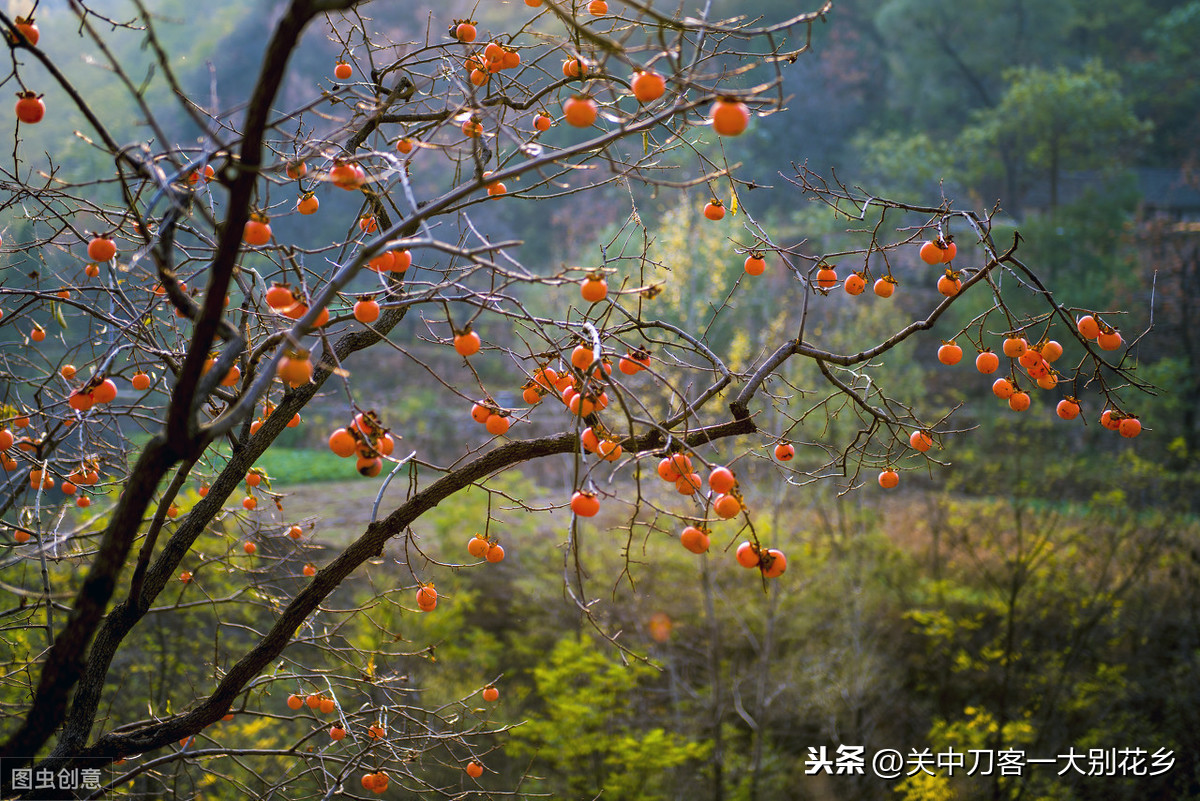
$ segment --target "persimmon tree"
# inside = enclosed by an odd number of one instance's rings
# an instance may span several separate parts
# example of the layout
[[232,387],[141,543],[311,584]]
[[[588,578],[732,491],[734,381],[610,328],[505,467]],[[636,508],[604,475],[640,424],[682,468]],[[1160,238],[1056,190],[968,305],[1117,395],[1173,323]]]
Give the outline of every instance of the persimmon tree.
[[[911,470],[939,469],[961,432],[948,408],[922,409],[876,378],[880,365],[905,342],[986,383],[1018,413],[1039,393],[1081,405],[1085,420],[1137,435],[1133,335],[1117,333],[1118,311],[1071,308],[1018,257],[1019,240],[993,242],[992,212],[960,208],[947,199],[887,200],[808,168],[800,141],[780,150],[780,185],[809,199],[846,229],[826,241],[776,233],[753,213],[764,179],[742,175],[737,150],[761,117],[788,113],[781,78],[831,12],[829,3],[777,20],[680,13],[639,0],[588,3],[536,0],[477,10],[481,20],[446,13],[408,31],[386,4],[339,0],[291,0],[271,30],[253,83],[191,95],[160,35],[161,21],[140,1],[120,20],[73,1],[71,35],[96,56],[136,110],[137,126],[78,90],[77,63],[51,57],[45,33],[30,35],[30,19],[0,15],[12,61],[4,82],[18,94],[4,197],[3,362],[4,566],[27,577],[6,614],[14,648],[5,671],[4,760],[51,770],[139,756],[113,783],[147,781],[168,763],[235,753],[265,793],[287,785],[289,798],[327,797],[342,786],[382,793],[395,781],[414,793],[451,794],[430,772],[447,768],[482,777],[478,738],[498,733],[486,720],[462,724],[470,699],[431,699],[375,673],[388,647],[352,645],[341,629],[354,620],[387,633],[437,618],[439,577],[461,567],[484,569],[521,547],[521,533],[491,534],[492,505],[459,553],[436,553],[421,536],[422,516],[474,486],[505,507],[561,520],[564,588],[583,620],[624,648],[593,610],[582,541],[599,537],[593,516],[619,523],[615,550],[649,537],[671,537],[765,584],[784,575],[788,557],[752,525],[753,492],[738,477],[769,468],[797,487],[831,481],[842,492],[888,492]],[[255,464],[310,409],[338,415],[318,436],[356,473],[381,486],[369,524],[319,552],[302,550],[312,531],[287,518],[289,500]],[[144,692],[117,675],[139,630],[185,620],[199,605],[215,621],[209,674],[184,689],[131,702],[141,719],[111,714],[115,697]],[[706,306],[682,317],[666,312],[700,290],[655,251],[661,198],[682,197],[700,225],[718,227],[732,269]],[[414,419],[390,419],[361,396],[361,379],[378,376],[386,353],[396,393],[418,378],[437,384],[437,404],[479,424],[465,444],[421,440]],[[507,204],[539,219],[553,242],[555,213],[610,216],[604,234],[593,224],[587,254],[564,265],[560,251],[532,257],[503,232],[498,213]],[[276,748],[193,743],[232,711],[269,721],[306,709],[314,726],[296,742]],[[564,465],[570,490],[546,504],[511,494],[497,476],[541,460]],[[63,118],[105,167],[75,175],[38,141],[36,126]],[[743,298],[758,297],[785,321],[736,354],[724,335]],[[909,322],[868,338],[852,323],[862,308],[905,299]],[[294,64],[313,34],[327,36],[328,72],[314,80]],[[164,92],[153,97],[117,43],[141,45]],[[294,103],[293,77],[311,89]],[[947,329],[942,351],[926,332]],[[406,483],[401,501],[383,491]]]

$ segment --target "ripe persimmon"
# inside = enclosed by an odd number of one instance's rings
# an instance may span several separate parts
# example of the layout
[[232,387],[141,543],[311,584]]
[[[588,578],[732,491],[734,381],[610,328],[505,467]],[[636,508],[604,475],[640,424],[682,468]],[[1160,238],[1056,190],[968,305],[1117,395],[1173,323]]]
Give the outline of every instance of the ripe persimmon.
[[648,366],[650,357],[647,351],[640,349],[628,353],[618,361],[618,369],[623,373],[627,375],[633,375],[643,370]]
[[343,427],[334,430],[330,435],[328,442],[331,451],[340,457],[346,458],[355,454],[357,447],[357,442],[354,436],[348,429]]
[[692,553],[699,554],[706,552],[710,544],[710,539],[707,533],[702,529],[698,527],[689,525],[682,530],[680,537],[680,541],[684,548]]
[[465,357],[473,355],[481,350],[481,339],[477,333],[468,329],[454,335],[454,347],[457,353]]
[[782,462],[790,461],[795,456],[795,448],[791,443],[781,442],[775,446],[774,453],[775,459]]
[[371,298],[362,298],[355,302],[353,309],[353,314],[356,320],[364,324],[369,324],[376,321],[380,315],[380,307],[378,302]]
[[80,412],[86,412],[94,406],[94,398],[92,393],[77,390],[68,395],[68,405],[73,409]]
[[1028,409],[1031,403],[1031,398],[1029,394],[1023,391],[1017,390],[1008,399],[1008,404],[1013,411],[1022,412]]
[[762,275],[765,270],[766,264],[762,253],[758,251],[754,251],[749,254],[744,263],[744,271],[751,276],[757,276]]
[[600,504],[594,493],[582,490],[574,493],[570,505],[573,512],[580,517],[590,517],[594,516],[599,512]]
[[1122,337],[1118,331],[1112,328],[1102,329],[1096,338],[1097,344],[1102,350],[1111,351],[1119,349],[1123,343]]
[[961,289],[961,281],[958,276],[958,273],[948,271],[937,280],[937,288],[939,293],[947,297],[951,297],[957,294]]
[[717,221],[722,219],[725,215],[725,209],[721,200],[717,198],[712,198],[705,206],[703,210],[704,215],[708,220]]
[[274,283],[264,294],[264,300],[271,309],[277,311],[281,311],[289,308],[296,303],[296,298],[292,290],[288,285],[284,284]]
[[115,257],[117,250],[115,243],[112,239],[97,235],[89,243],[87,249],[88,256],[90,260],[101,263],[109,261]]
[[1081,335],[1086,339],[1097,339],[1101,332],[1099,323],[1093,315],[1088,314],[1080,317],[1077,321],[1077,329]]
[[671,454],[667,457],[680,475],[687,475],[694,472],[692,460],[686,453],[680,452],[676,452]]
[[978,354],[975,362],[977,370],[983,374],[990,374],[995,372],[999,366],[999,357],[993,352],[989,350],[984,350]]
[[244,226],[243,240],[246,244],[256,247],[270,243],[272,232],[266,216],[260,213],[254,213]]
[[411,252],[406,249],[391,250],[393,257],[393,262],[391,268],[391,272],[402,273],[408,269],[412,262]]
[[36,124],[44,118],[46,111],[46,107],[41,95],[31,91],[17,92],[18,99],[15,106],[15,113],[20,122],[30,124]]
[[393,271],[395,261],[395,255],[390,251],[383,251],[369,260],[367,265],[368,269],[381,273]]
[[451,25],[451,33],[452,37],[464,43],[473,43],[477,37],[477,30],[475,24],[468,20],[463,20]]
[[[1058,377],[1056,373],[1047,371],[1045,374],[1036,378],[1037,383],[1040,388],[1048,390],[1054,388],[1058,382]],[[1041,369],[1045,370],[1044,365]]]
[[1045,342],[1040,346],[1039,351],[1043,359],[1047,362],[1053,362],[1060,358],[1063,353],[1063,349],[1061,344],[1054,340],[1050,340]]
[[598,108],[594,100],[586,95],[574,95],[563,104],[564,117],[571,126],[583,128],[590,127],[596,122],[598,116]]
[[552,118],[543,113],[539,113],[534,120],[534,126],[537,131],[543,132],[549,129],[553,124]]
[[913,431],[910,436],[909,442],[911,447],[921,452],[925,452],[929,450],[933,443],[932,437],[927,433],[923,431]]
[[1106,409],[1101,413],[1100,422],[1103,427],[1109,430],[1117,431],[1119,428],[1121,417],[1118,413],[1111,409]]
[[572,350],[571,359],[572,365],[581,370],[585,370],[593,363],[594,357],[593,348],[581,343]]
[[578,58],[571,58],[563,61],[562,66],[562,73],[564,78],[581,78],[587,74],[588,70],[588,65],[586,61]]
[[477,534],[468,541],[467,551],[470,555],[476,558],[485,558],[490,543],[482,534]]
[[709,485],[713,492],[720,494],[725,494],[730,492],[737,483],[736,479],[733,473],[729,468],[722,466],[718,466],[711,471],[708,480]]
[[482,765],[475,761],[471,761],[466,766],[465,770],[468,775],[473,778],[479,778],[483,773],[483,769]]
[[680,475],[676,482],[676,488],[679,493],[685,495],[692,495],[702,487],[703,480],[699,473],[687,473]]
[[1028,349],[1028,342],[1021,336],[1013,335],[1006,338],[1003,344],[1003,351],[1005,355],[1010,358],[1017,359],[1023,355]]
[[714,131],[720,136],[735,136],[744,132],[750,122],[750,113],[748,107],[743,103],[732,97],[717,98],[710,110],[711,125]]
[[188,184],[206,183],[211,179],[215,177],[215,171],[211,164],[206,164],[201,171],[194,171],[187,176],[187,180]]
[[786,571],[787,563],[787,559],[783,552],[777,549],[767,549],[760,554],[760,562],[759,567],[764,577],[769,578],[776,578],[782,575]]
[[359,474],[365,477],[374,477],[379,475],[382,470],[382,459],[375,457],[359,457],[356,462],[356,469]]
[[724,519],[729,519],[734,517],[743,509],[742,504],[737,496],[730,494],[721,494],[713,501],[713,508],[717,515]]
[[353,74],[353,69],[351,65],[344,61],[339,61],[335,64],[334,73],[335,77],[339,80],[348,80]]
[[472,406],[471,415],[473,420],[481,425],[486,423],[488,419],[492,414],[492,409],[481,402],[477,402]]
[[573,414],[581,417],[585,417],[591,414],[599,408],[598,397],[590,394],[584,395],[571,388],[564,392],[564,400],[569,410]]
[[889,468],[881,471],[878,477],[878,482],[881,487],[887,489],[895,488],[899,482],[899,476],[897,472]]
[[438,596],[436,590],[431,583],[426,585],[421,585],[416,592],[416,602],[419,609],[425,612],[432,611],[437,606]]
[[623,453],[623,447],[616,441],[610,439],[600,440],[598,452],[602,459],[606,461],[617,461]]
[[34,46],[38,44],[40,37],[40,32],[38,27],[34,21],[32,16],[27,17],[15,16],[13,21],[13,25],[17,32],[25,41]]
[[485,702],[492,703],[496,702],[500,695],[498,690],[495,686],[489,685],[482,692],[482,697]]
[[817,271],[817,285],[822,289],[830,289],[836,285],[838,281],[837,275],[833,265],[822,264]]
[[751,568],[758,567],[761,561],[759,548],[749,541],[744,541],[738,547],[735,552],[735,558],[739,565],[747,569]]
[[608,5],[606,0],[591,0],[588,5],[589,14],[593,16],[605,16],[608,12]]
[[485,553],[485,560],[491,563],[497,563],[504,560],[505,555],[505,551],[503,547],[497,543],[490,543]]
[[919,252],[919,256],[926,264],[935,265],[943,263],[948,260],[944,258],[947,247],[945,242],[940,236],[938,239],[925,241],[921,246]]
[[485,427],[488,432],[496,436],[504,435],[509,429],[511,424],[507,414],[494,413],[490,415],[485,423]]
[[606,297],[608,289],[606,280],[600,275],[596,274],[591,274],[582,281],[580,287],[581,295],[584,300],[590,303],[595,303],[601,301]]
[[642,104],[650,103],[660,98],[665,92],[665,78],[653,71],[638,71],[634,76],[631,82],[631,87],[635,98]]
[[850,295],[855,296],[862,294],[866,286],[865,280],[861,273],[854,272],[845,279],[843,286],[844,290]]
[[657,467],[657,471],[660,477],[665,481],[672,483],[677,482],[682,475],[670,458],[663,458],[659,463]]
[[951,367],[961,360],[963,352],[962,348],[953,342],[945,342],[938,349],[937,356],[940,362]]
[[897,281],[889,275],[880,278],[873,284],[873,290],[876,295],[883,298],[890,298],[894,293]]
[[1118,427],[1118,431],[1121,436],[1127,438],[1133,438],[1139,435],[1142,429],[1140,420],[1132,416],[1126,416],[1119,421]]
[[361,188],[366,180],[364,171],[356,165],[336,160],[328,175],[331,183],[340,188],[349,191]]
[[314,369],[307,351],[301,350],[289,350],[280,360],[277,366],[277,376],[290,387],[295,388],[308,383],[313,377]]
[[1056,407],[1056,412],[1059,417],[1065,420],[1074,420],[1080,415],[1080,404],[1073,398],[1068,397],[1060,401]]

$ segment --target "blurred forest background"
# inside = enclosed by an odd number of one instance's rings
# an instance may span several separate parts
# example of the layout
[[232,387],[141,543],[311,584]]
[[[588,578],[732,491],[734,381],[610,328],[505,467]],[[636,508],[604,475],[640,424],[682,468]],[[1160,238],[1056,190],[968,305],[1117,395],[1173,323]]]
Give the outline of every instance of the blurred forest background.
[[[1077,385],[1038,395],[1029,413],[1012,414],[966,360],[956,371],[939,365],[934,351],[983,307],[959,302],[930,335],[900,347],[876,375],[906,401],[932,411],[956,409],[955,434],[938,437],[933,470],[908,472],[894,494],[838,480],[795,486],[751,458],[737,464],[760,535],[789,553],[789,572],[766,587],[735,565],[724,540],[697,559],[666,532],[601,514],[580,543],[600,569],[586,579],[596,613],[643,662],[592,639],[563,592],[563,514],[490,509],[510,556],[501,564],[439,577],[437,614],[402,616],[397,607],[369,607],[336,637],[389,655],[372,669],[381,681],[409,681],[428,706],[497,680],[500,703],[463,712],[515,727],[494,739],[485,786],[567,799],[967,799],[1200,799],[1200,270],[1200,2],[1149,0],[838,0],[808,53],[784,71],[788,111],[755,121],[737,143],[740,175],[774,191],[742,192],[741,207],[808,254],[835,252],[847,244],[846,223],[811,205],[783,178],[801,164],[888,198],[992,209],[998,228],[1021,232],[1020,255],[1072,309],[1129,310],[1118,322],[1141,373],[1159,388],[1154,396],[1121,396],[1147,430],[1127,441],[1097,424],[1106,400]],[[1162,776],[1087,776],[1042,764],[1017,777],[917,776],[889,783],[869,776],[804,776],[809,747],[1016,749],[1038,758],[1093,748],[1169,749],[1176,765]],[[323,444],[330,429],[348,420],[346,400],[332,391],[260,463],[287,499],[287,517],[315,527],[311,558],[354,535],[367,522],[378,482],[356,478]],[[162,36],[195,98],[224,107],[240,98],[281,2],[206,0],[200,26],[195,2],[159,0]],[[658,258],[674,270],[659,315],[697,331],[742,273],[729,228],[706,225],[699,212],[707,194],[661,192],[636,198]],[[600,263],[628,209],[628,187],[552,201],[488,203],[473,218],[496,239],[518,238],[526,266]],[[359,391],[424,459],[445,463],[485,436],[464,410],[439,404],[435,379],[394,351],[353,376]],[[152,615],[140,630],[143,651],[114,673],[122,681],[149,681],[162,705],[210,677],[213,620],[206,604],[196,604],[194,630],[157,629]],[[833,349],[854,350],[931,306],[936,271],[918,262],[915,246],[891,301],[835,297],[823,306],[820,337]],[[754,355],[787,320],[802,291],[783,270],[770,268],[758,283],[744,287],[706,338],[726,353]],[[291,717],[277,693],[246,697],[246,711],[211,736],[267,749],[307,742],[311,720]],[[457,554],[487,516],[487,496],[478,492],[419,521],[426,552]],[[51,113],[35,132],[59,171],[76,176],[107,171],[106,157],[73,133],[74,119]],[[362,9],[397,41],[419,41],[448,14],[439,3],[379,0]],[[504,476],[496,487],[532,508],[569,490],[567,460]],[[299,55],[283,100],[302,103],[340,53],[316,25]],[[62,62],[79,62],[66,2],[45,2],[37,12],[47,50]],[[151,73],[135,32],[115,31],[114,41],[143,70],[180,142],[196,136]],[[230,548],[214,540],[185,594],[225,595],[236,590],[221,563]],[[824,426],[793,429],[799,453],[847,441],[858,423],[847,411]],[[428,197],[455,179],[452,162],[429,149],[413,161],[415,191]],[[345,238],[357,201],[322,197],[322,214],[302,224],[333,241]],[[95,107],[127,110],[130,138],[137,132],[137,110],[99,68],[82,82]],[[450,361],[415,314],[392,333],[429,365]],[[713,15],[784,17],[797,0],[713,0]],[[214,800],[239,794],[179,761],[175,781]],[[516,9],[490,1],[453,9],[499,31]],[[31,280],[45,254],[10,255],[3,280]],[[1054,402],[1067,393],[1080,397],[1084,418],[1068,424],[1054,416]],[[300,644],[287,653],[308,665],[338,659],[336,651]],[[348,606],[370,595],[381,575],[341,588]],[[7,569],[5,584],[36,582],[36,563]],[[814,368],[796,364],[788,377],[799,386],[820,384]],[[455,786],[459,772],[448,764],[430,785]],[[6,648],[14,662],[29,645],[12,632]],[[961,253],[972,253],[970,231],[955,230]],[[510,376],[514,396],[497,401],[518,406],[520,376]],[[118,708],[106,712],[115,721],[145,712]],[[279,216],[277,236],[301,220]],[[16,342],[15,332],[0,328],[4,348]],[[290,209],[292,196],[267,199]],[[48,92],[50,109],[68,103]]]

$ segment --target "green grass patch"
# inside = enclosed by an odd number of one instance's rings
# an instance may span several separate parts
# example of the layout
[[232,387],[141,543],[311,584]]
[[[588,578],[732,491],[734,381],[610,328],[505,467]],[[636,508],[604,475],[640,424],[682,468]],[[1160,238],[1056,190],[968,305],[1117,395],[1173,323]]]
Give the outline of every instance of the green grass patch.
[[271,448],[262,454],[254,466],[264,469],[275,487],[321,482],[346,481],[359,478],[355,470],[355,459],[344,459],[337,456],[327,449],[293,449]]

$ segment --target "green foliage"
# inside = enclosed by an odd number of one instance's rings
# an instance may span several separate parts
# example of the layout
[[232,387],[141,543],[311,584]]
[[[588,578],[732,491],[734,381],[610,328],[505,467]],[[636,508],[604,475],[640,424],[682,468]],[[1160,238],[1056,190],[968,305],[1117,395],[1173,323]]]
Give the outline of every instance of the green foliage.
[[925,129],[908,133],[897,130],[875,131],[860,131],[852,143],[859,162],[859,173],[882,194],[900,196],[912,194],[928,194],[930,187],[945,179],[953,180],[951,154],[946,145],[939,142]]
[[274,447],[267,450],[257,462],[255,466],[265,471],[271,478],[274,486],[283,487],[316,482],[349,480],[356,477],[352,460],[342,459],[327,449],[297,449],[282,447]]
[[[1135,116],[1130,102],[1121,91],[1121,77],[1095,60],[1090,60],[1077,70],[1061,66],[1051,69],[1036,67],[1019,67],[1004,71],[1005,91],[997,104],[974,113],[972,125],[964,129],[958,142],[966,150],[977,154],[971,161],[983,176],[1001,166],[1008,170],[1009,191],[1023,189],[1028,181],[1018,177],[1025,169],[1034,172],[1048,185],[1051,209],[1057,205],[1059,178],[1064,171],[1116,167],[1130,162],[1152,127]],[[1009,197],[1009,203],[1018,202],[1016,197]]]
[[1007,68],[1025,64],[1046,63],[1072,17],[1066,2],[1030,2],[1022,0],[1001,11],[985,0],[890,0],[879,4],[875,17],[875,27],[886,34],[891,44],[888,55],[892,84],[890,96],[894,108],[898,108],[909,124],[934,130],[945,136],[961,125],[970,109],[993,105],[1000,92],[998,76]]
[[568,636],[561,638],[542,665],[535,667],[533,675],[543,707],[513,732],[508,749],[513,755],[526,755],[551,769],[554,779],[548,784],[553,791],[573,797],[590,797],[601,794],[606,798],[653,801],[672,797],[673,770],[706,757],[712,746],[657,727],[640,726],[647,712],[645,686],[655,671],[640,661],[623,665],[610,650],[603,650],[585,636]]
[[1133,59],[1129,66],[1131,91],[1140,112],[1156,122],[1155,149],[1149,157],[1156,163],[1174,166],[1194,155],[1195,141],[1200,129],[1195,110],[1200,103],[1200,89],[1195,78],[1200,72],[1200,56],[1193,44],[1200,39],[1200,1],[1176,3],[1163,14],[1155,15],[1148,27],[1136,26],[1143,34],[1141,58]]

